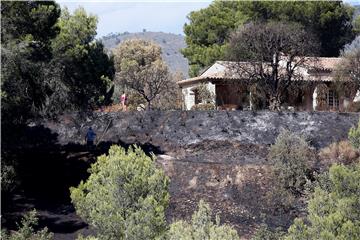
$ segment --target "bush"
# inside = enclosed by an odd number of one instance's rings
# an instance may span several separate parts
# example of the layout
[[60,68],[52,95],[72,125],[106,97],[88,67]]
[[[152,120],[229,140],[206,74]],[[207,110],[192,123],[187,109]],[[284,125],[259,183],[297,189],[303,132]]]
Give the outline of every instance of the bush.
[[90,172],[91,174],[86,182],[81,182],[77,188],[71,188],[71,198],[76,210],[77,214],[83,218],[87,223],[95,227],[97,231],[99,239],[153,239],[163,234],[166,227],[165,214],[165,210],[168,204],[169,198],[168,188],[169,180],[161,169],[156,168],[154,156],[150,157],[145,154],[139,147],[130,147],[128,151],[118,146],[112,146],[109,151],[109,155],[103,155],[99,157],[96,163],[91,166]]
[[278,240],[282,238],[285,234],[286,233],[279,228],[278,228],[274,230],[269,229],[269,228],[266,224],[262,224],[258,230],[256,232],[252,240]]
[[1,178],[0,176],[1,182],[1,191],[3,191],[5,193],[9,193],[13,191],[17,184],[16,179],[16,174],[15,169],[13,166],[5,164],[6,163],[2,162],[1,169]]
[[349,132],[348,137],[350,142],[353,146],[356,149],[360,149],[360,119],[357,126],[358,127],[352,127]]
[[270,147],[270,151],[268,156],[273,167],[273,177],[282,189],[289,190],[293,194],[298,194],[302,192],[309,175],[311,173],[316,157],[314,149],[310,147],[306,140],[303,137],[285,130],[283,130],[277,138],[275,144]]
[[21,220],[21,224],[17,226],[19,227],[18,231],[14,232],[10,234],[2,233],[1,235],[1,239],[8,240],[48,240],[53,239],[53,234],[49,232],[48,232],[47,228],[45,228],[41,230],[36,232],[34,228],[38,223],[38,219],[36,210],[33,210],[25,215],[23,219]]
[[200,111],[204,111],[215,110],[216,108],[216,106],[212,103],[205,103],[201,104],[196,104],[192,106],[191,110]]
[[355,166],[349,167],[335,164],[329,169],[330,189],[324,189],[320,186],[316,187],[311,199],[308,204],[308,215],[305,220],[301,219],[295,219],[294,223],[289,229],[285,240],[306,239],[342,239],[353,240],[360,239],[360,165],[358,162]]
[[199,203],[198,209],[192,216],[192,220],[190,224],[184,221],[178,221],[170,225],[170,229],[167,234],[167,239],[170,240],[200,239],[213,240],[233,240],[240,239],[236,231],[232,227],[225,225],[220,225],[220,220],[217,215],[215,224],[211,219],[212,212],[210,206],[201,200]]
[[329,168],[332,164],[337,163],[341,163],[347,165],[351,164],[358,160],[359,158],[359,151],[358,151],[351,145],[349,141],[339,141],[341,142],[331,144],[331,145],[322,149],[319,154],[322,167]]

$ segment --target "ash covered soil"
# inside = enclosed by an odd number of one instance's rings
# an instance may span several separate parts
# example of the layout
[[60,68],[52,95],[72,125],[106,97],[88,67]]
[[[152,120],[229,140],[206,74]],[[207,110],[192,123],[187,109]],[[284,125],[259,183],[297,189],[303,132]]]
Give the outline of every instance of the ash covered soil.
[[[260,216],[267,211],[265,197],[268,173],[266,156],[268,151],[268,146],[260,145],[245,145],[238,142],[206,140],[202,142],[178,148],[173,151],[164,152],[150,144],[143,144],[142,148],[147,152],[155,152],[157,156],[157,164],[162,167],[171,180],[170,189],[171,198],[167,214],[168,223],[178,219],[190,219],[200,199],[209,202],[214,212],[220,215],[221,222],[233,225],[244,239],[248,239],[251,234],[261,222]],[[37,208],[40,218],[40,227],[48,227],[55,235],[55,239],[75,239],[78,234],[88,235],[95,232],[77,216],[69,198],[69,186],[75,186],[82,180],[87,178],[88,174],[86,170],[95,160],[97,156],[107,151],[109,145],[100,146],[95,152],[88,152],[81,145],[64,147],[44,152],[31,150],[24,152],[24,158],[32,160],[30,165],[24,166],[23,172],[24,182],[20,190],[8,202],[3,212],[3,225],[11,229],[17,228],[15,224],[26,211]],[[270,215],[271,223],[275,226],[286,226],[294,216],[288,214]],[[33,169],[30,173],[29,168]]]
[[[2,196],[2,226],[11,229],[16,229],[16,223],[25,212],[36,208],[40,215],[40,227],[46,227],[55,234],[55,239],[75,239],[79,233],[86,235],[93,233],[92,229],[77,216],[70,200],[69,188],[77,185],[88,177],[87,170],[99,155],[106,153],[112,144],[127,146],[136,143],[147,153],[153,152],[157,157],[157,162],[171,179],[170,190],[170,204],[166,214],[168,222],[179,219],[189,219],[201,198],[209,202],[214,212],[220,215],[221,222],[233,225],[243,239],[249,239],[263,220],[271,227],[288,227],[298,213],[295,209],[284,212],[272,209],[266,196],[267,191],[271,184],[269,164],[266,158],[269,147],[273,143],[281,128],[285,128],[307,137],[313,146],[318,149],[336,141],[346,138],[349,128],[357,123],[360,115],[356,113],[284,113],[235,111],[237,112],[190,112],[173,111],[165,112],[95,114],[84,119],[75,114],[64,116],[60,119],[36,123],[29,126],[21,133],[22,138],[15,138],[6,145],[2,142],[2,149],[19,161],[18,174],[22,183],[12,196]],[[96,150],[89,152],[84,145],[83,138],[90,125],[102,139]],[[2,129],[2,134],[6,135],[6,129]]]

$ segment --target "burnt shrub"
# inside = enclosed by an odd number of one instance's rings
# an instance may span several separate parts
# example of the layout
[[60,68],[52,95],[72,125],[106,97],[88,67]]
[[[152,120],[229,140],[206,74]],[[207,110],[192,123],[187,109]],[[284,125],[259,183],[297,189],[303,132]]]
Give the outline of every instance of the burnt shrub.
[[360,149],[360,119],[357,126],[350,129],[348,136],[350,142],[353,146],[354,148],[359,149]]
[[336,163],[348,165],[353,163],[359,160],[359,151],[353,147],[353,145],[348,141],[339,141],[341,142],[334,143],[320,150],[319,156],[320,160],[320,164],[322,168],[328,169],[331,165]]

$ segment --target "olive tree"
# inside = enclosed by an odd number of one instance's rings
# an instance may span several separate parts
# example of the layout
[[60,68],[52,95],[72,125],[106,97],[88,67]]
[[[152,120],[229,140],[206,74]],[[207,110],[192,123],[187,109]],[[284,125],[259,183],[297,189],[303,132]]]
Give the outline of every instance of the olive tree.
[[161,57],[161,48],[157,45],[148,41],[137,39],[132,39],[121,42],[114,51],[114,57],[116,72],[116,79],[118,83],[122,84],[141,95],[147,103],[148,110],[150,110],[153,100],[159,95],[166,91],[171,85],[171,76],[167,67]]
[[75,207],[77,214],[83,218],[86,222],[94,227],[97,231],[99,239],[153,239],[161,235],[165,230],[166,225],[165,216],[165,210],[168,204],[169,198],[168,187],[169,183],[169,179],[165,176],[163,171],[155,166],[155,158],[147,156],[139,147],[130,147],[127,152],[124,148],[115,145],[110,148],[108,156],[104,155],[99,157],[96,163],[91,166],[89,178],[85,182],[81,182],[77,188],[73,187],[70,189],[71,193],[71,200]]
[[230,36],[228,54],[229,59],[238,62],[232,67],[232,71],[244,78],[243,80],[253,84],[258,82],[264,91],[271,110],[279,110],[284,97],[291,84],[297,80],[302,80],[301,68],[317,64],[306,56],[312,56],[317,52],[319,45],[314,35],[305,30],[301,25],[295,23],[273,22],[251,22],[242,26]]

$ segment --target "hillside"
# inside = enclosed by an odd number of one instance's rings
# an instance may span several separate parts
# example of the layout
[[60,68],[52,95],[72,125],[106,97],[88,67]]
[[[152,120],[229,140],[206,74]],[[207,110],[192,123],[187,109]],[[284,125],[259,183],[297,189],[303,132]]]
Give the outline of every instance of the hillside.
[[149,32],[133,33],[123,32],[125,33],[110,34],[100,39],[104,44],[105,47],[110,50],[113,49],[121,42],[128,39],[138,38],[152,41],[158,44],[162,49],[163,54],[163,58],[168,65],[171,71],[174,72],[179,71],[183,73],[184,77],[188,77],[188,62],[186,58],[184,58],[179,49],[185,48],[186,44],[183,36],[169,33],[157,32]]
[[354,6],[356,10],[355,9],[354,17],[358,17],[356,16],[360,15],[360,5],[356,5]]

